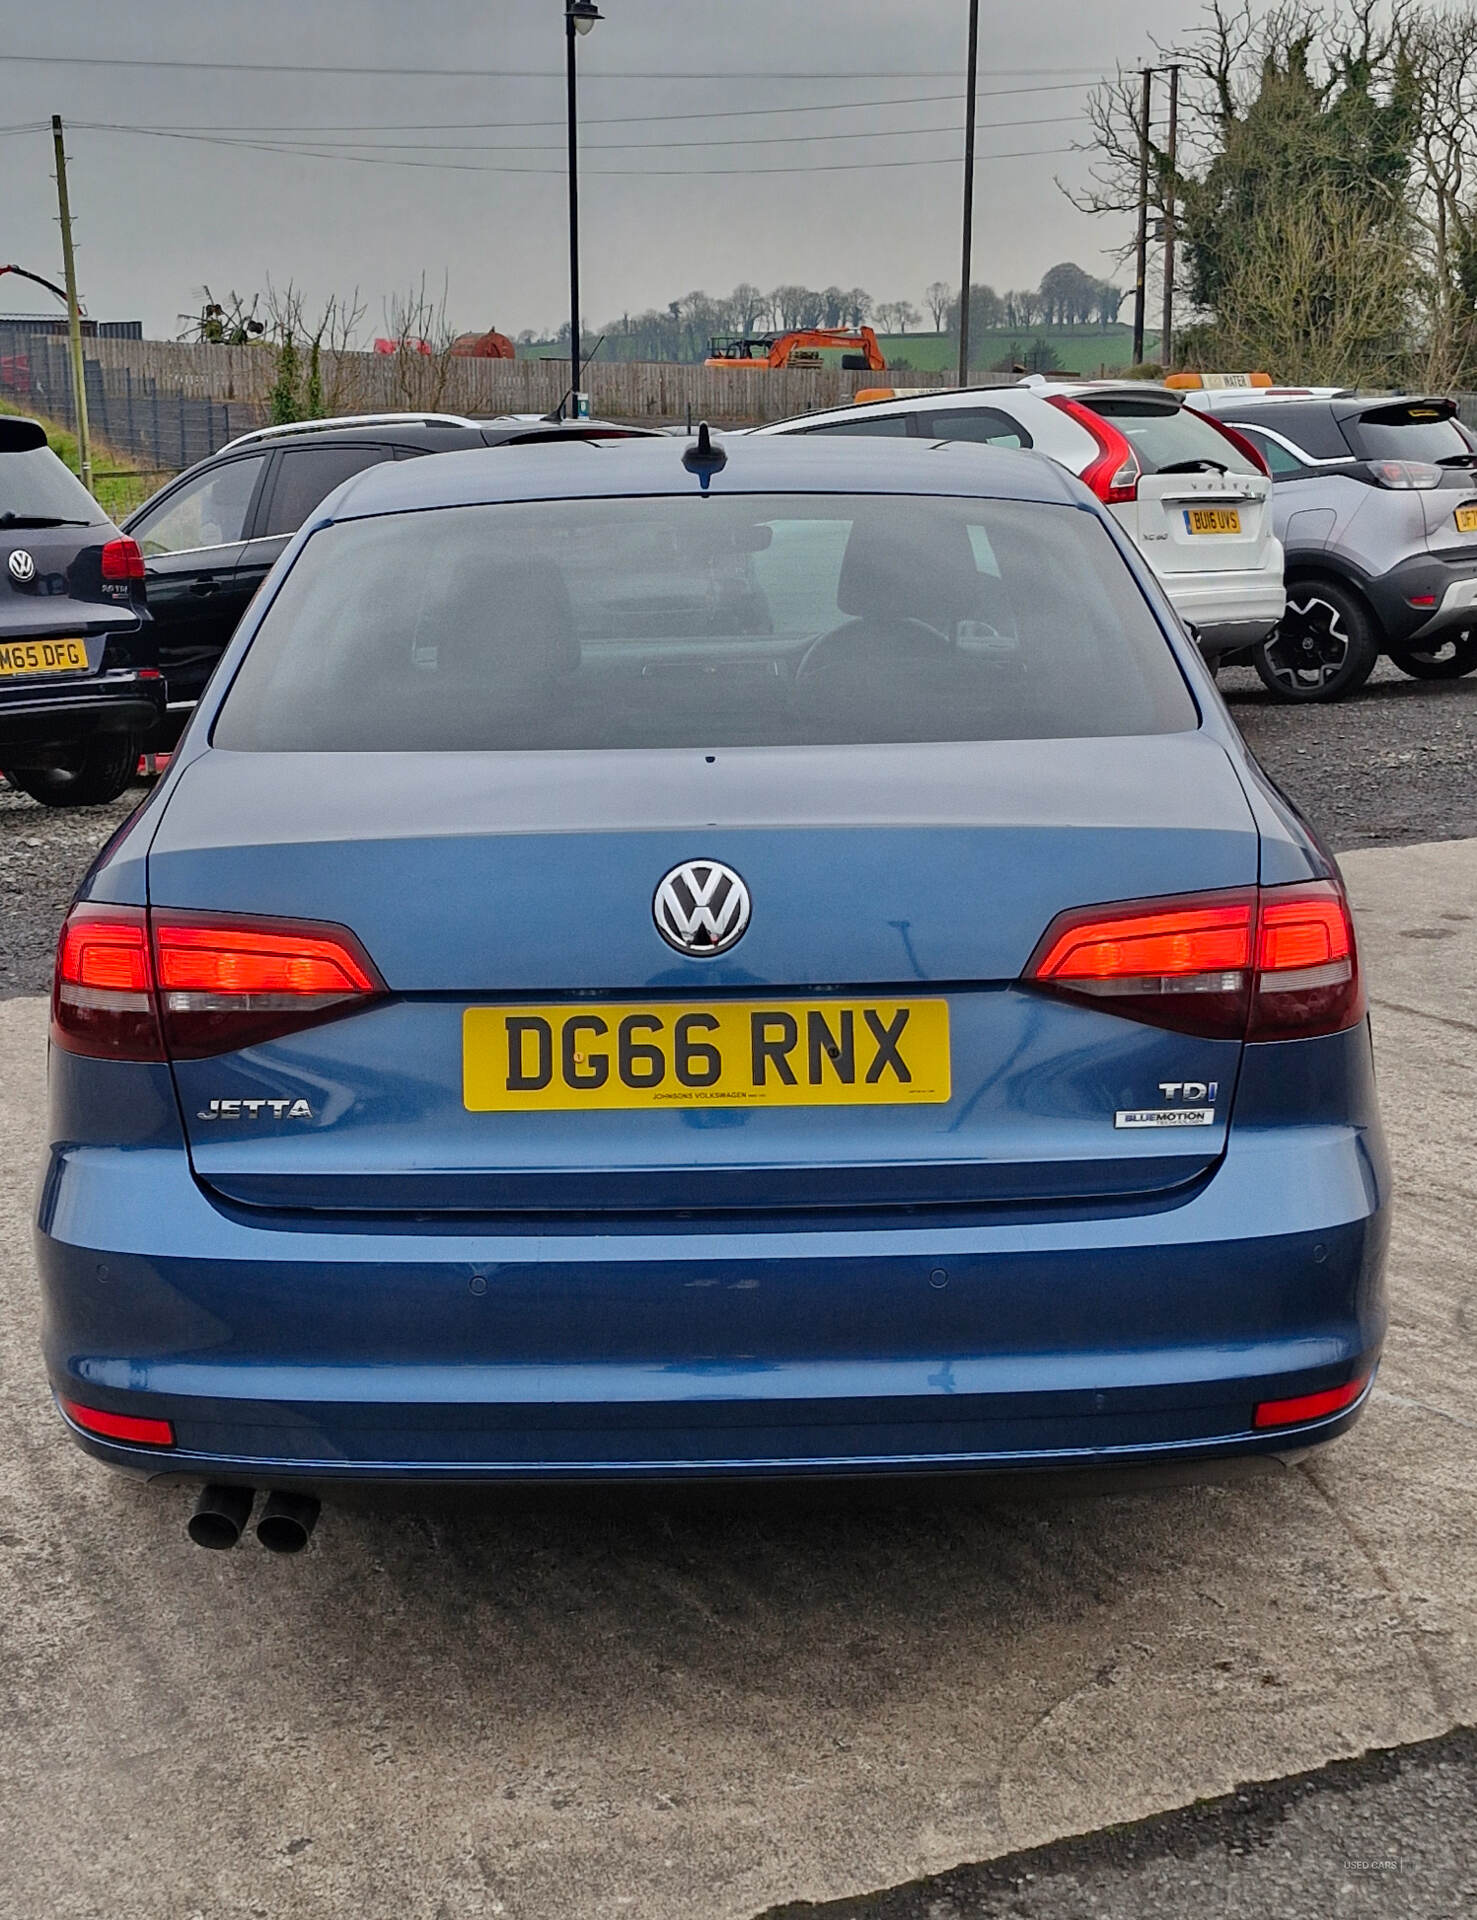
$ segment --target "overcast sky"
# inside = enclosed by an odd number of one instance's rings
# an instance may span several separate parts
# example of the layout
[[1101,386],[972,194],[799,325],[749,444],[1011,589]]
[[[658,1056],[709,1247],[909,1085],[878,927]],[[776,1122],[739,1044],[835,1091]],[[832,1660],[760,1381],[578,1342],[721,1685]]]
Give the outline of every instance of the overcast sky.
[[[142,318],[147,334],[172,338],[205,282],[218,294],[293,280],[315,301],[358,287],[376,331],[388,296],[427,275],[456,326],[555,327],[567,312],[562,0],[136,0],[103,10],[94,0],[0,1],[0,130],[65,115],[83,300],[97,318]],[[968,0],[599,0],[607,18],[580,42],[584,315],[591,326],[702,287],[719,293],[739,282],[863,285],[878,299],[921,299],[929,281],[957,282],[962,108],[962,88]],[[997,0],[983,8],[974,277],[997,286],[1030,285],[1062,258],[1105,273],[1122,228],[1077,214],[1053,182],[1081,180],[1086,160],[1061,150],[1082,134],[1083,84],[1188,24],[1191,9],[1158,0]],[[49,132],[0,133],[0,258],[60,278]],[[51,310],[44,294],[0,278],[0,312]],[[122,60],[285,63],[293,72],[121,65]],[[260,150],[251,141],[315,146],[331,158]],[[32,63],[19,55],[93,56],[98,65]],[[101,124],[181,130],[189,139],[104,130]],[[312,65],[386,67],[388,74],[306,72]],[[407,67],[452,69],[451,77],[408,73]]]

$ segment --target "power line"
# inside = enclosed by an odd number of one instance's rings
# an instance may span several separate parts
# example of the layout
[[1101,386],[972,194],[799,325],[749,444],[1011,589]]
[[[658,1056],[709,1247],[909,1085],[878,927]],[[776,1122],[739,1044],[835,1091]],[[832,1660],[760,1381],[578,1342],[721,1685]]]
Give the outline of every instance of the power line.
[[[445,121],[409,123],[358,122],[354,123],[178,123],[158,130],[185,133],[234,133],[252,135],[286,133],[310,136],[319,133],[347,132],[488,131],[504,128],[563,127],[562,117],[526,120]],[[843,112],[878,107],[959,102],[966,96],[958,90],[944,93],[842,102],[812,103],[759,108],[731,109],[714,108],[676,113],[581,116],[581,126],[625,125],[799,114]],[[1081,90],[1096,82],[1082,80],[978,91],[976,98],[981,99]]]
[[[505,79],[555,79],[563,77],[557,69],[383,66],[305,62],[249,62],[236,60],[150,59],[135,56],[19,54],[7,48],[4,57],[8,64],[99,67],[164,71],[206,71],[274,74],[314,74],[392,78]],[[769,70],[685,71],[611,68],[590,75],[599,80],[690,81],[729,80],[795,81],[923,79],[954,78],[956,68],[885,70]],[[1023,75],[1098,75],[1098,69],[1081,66],[995,68],[987,71],[1002,78]]]
[[[75,122],[73,127],[145,137],[173,139],[290,157],[426,170],[507,174],[564,176],[564,169],[519,165],[503,167],[476,163],[399,159],[360,153],[319,150],[311,146],[275,145],[231,138],[173,132],[117,124]],[[588,177],[637,177],[686,179],[694,177],[754,176],[958,165],[957,155],[932,159],[893,160],[765,167],[600,168]],[[1080,149],[1070,146],[980,155],[986,161],[1066,154]]]
[[[801,132],[783,135],[649,142],[627,141],[582,143],[583,152],[622,151],[650,152],[726,147],[923,137],[963,132],[961,125],[895,129],[865,129],[826,133]],[[510,153],[563,151],[563,143],[476,143],[345,141],[322,141],[305,137],[296,141],[249,141],[241,144],[261,145],[265,151],[298,152],[309,148],[325,157],[338,157],[348,151],[435,153]],[[985,130],[1070,124],[1082,121],[1077,113],[983,124]],[[102,131],[171,135],[181,131],[120,123],[90,123],[77,121],[72,125]]]

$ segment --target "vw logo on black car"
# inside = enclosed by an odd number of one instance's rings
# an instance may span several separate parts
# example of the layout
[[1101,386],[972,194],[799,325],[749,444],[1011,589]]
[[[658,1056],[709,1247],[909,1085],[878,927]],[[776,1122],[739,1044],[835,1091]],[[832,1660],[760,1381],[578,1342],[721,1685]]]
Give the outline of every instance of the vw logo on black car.
[[658,930],[669,945],[680,952],[697,957],[712,957],[733,947],[747,929],[751,915],[750,897],[744,881],[732,868],[713,860],[687,861],[672,869],[659,884],[653,901],[653,913]]
[[17,583],[26,584],[34,579],[36,571],[34,559],[29,550],[17,549],[10,554],[8,561],[8,570],[11,576]]

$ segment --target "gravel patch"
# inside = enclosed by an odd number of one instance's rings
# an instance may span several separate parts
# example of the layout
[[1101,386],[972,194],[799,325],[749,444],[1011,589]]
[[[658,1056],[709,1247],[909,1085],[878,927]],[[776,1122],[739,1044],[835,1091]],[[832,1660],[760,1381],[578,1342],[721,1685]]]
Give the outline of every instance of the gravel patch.
[[[1383,661],[1366,688],[1346,702],[1324,707],[1289,706],[1274,701],[1251,670],[1226,670],[1219,681],[1233,716],[1266,771],[1293,799],[1334,849],[1477,836],[1477,675],[1452,682],[1416,682]],[[138,786],[107,807],[59,811],[42,807],[0,783],[0,996],[47,990],[56,931],[72,893],[95,853],[146,792]]]
[[144,787],[131,787],[116,803],[92,808],[54,809],[41,806],[0,781],[0,996],[48,991],[57,932],[72,893],[99,849],[146,794]]
[[1327,706],[1292,706],[1274,701],[1251,669],[1223,671],[1219,685],[1235,720],[1266,772],[1291,797],[1336,852],[1358,847],[1477,836],[1477,675],[1449,682],[1419,682],[1382,660],[1367,686],[1349,700]]

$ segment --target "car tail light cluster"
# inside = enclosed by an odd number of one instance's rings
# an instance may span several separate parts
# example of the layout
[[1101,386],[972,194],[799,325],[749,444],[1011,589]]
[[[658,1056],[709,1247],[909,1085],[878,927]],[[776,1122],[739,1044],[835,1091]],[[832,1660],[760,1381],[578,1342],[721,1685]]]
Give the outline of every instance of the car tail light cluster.
[[145,564],[140,548],[133,539],[124,537],[107,542],[101,549],[101,576],[103,580],[113,582],[145,580]]
[[1316,882],[1088,908],[1059,915],[1045,933],[1022,978],[1034,988],[1096,1003],[1148,1023],[1202,1036],[1256,1040],[1303,1037],[1342,1030],[1363,1018],[1364,1006],[1352,920],[1345,895],[1333,881]]
[[1442,486],[1443,470],[1434,464],[1418,461],[1395,459],[1379,459],[1366,462],[1366,469],[1369,475],[1379,486],[1392,490],[1431,490]]
[[303,922],[83,904],[69,914],[60,939],[53,991],[53,1039],[68,1052],[130,1061],[204,1057],[257,1044],[365,1004],[385,993],[385,986],[356,938],[345,928]]
[[1135,499],[1142,470],[1138,455],[1126,437],[1109,421],[1078,401],[1062,395],[1049,395],[1048,403],[1073,418],[1093,437],[1098,449],[1096,456],[1079,477],[1104,504],[1124,503]]

